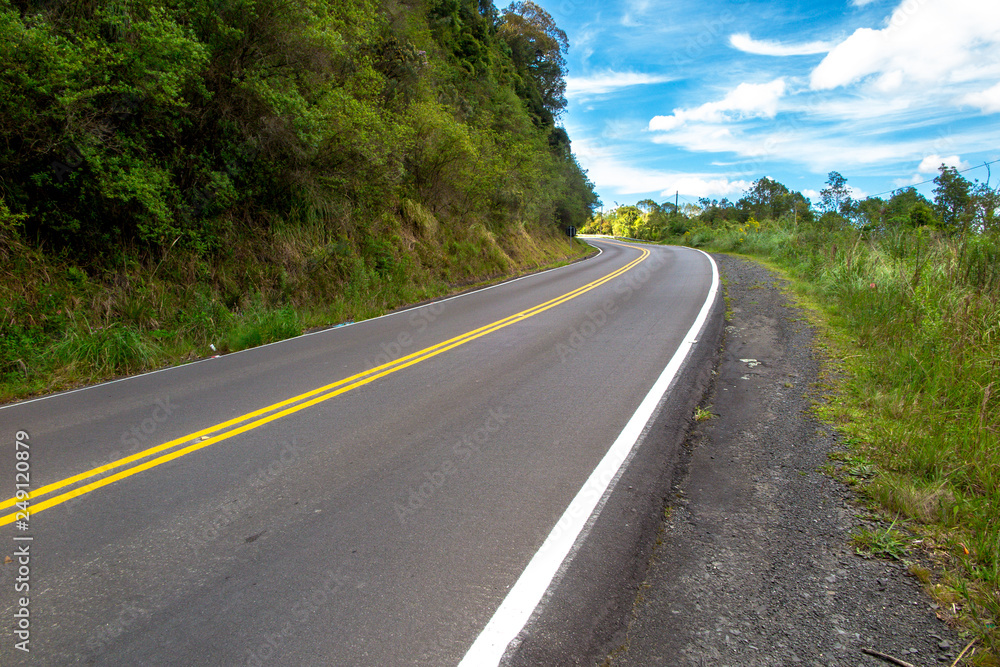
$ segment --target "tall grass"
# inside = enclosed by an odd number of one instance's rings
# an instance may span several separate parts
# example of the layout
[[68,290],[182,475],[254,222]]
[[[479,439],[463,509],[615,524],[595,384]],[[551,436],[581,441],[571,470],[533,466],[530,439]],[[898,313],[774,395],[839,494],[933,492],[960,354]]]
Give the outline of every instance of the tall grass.
[[876,463],[880,471],[867,486],[866,493],[892,515],[907,519],[937,563],[940,579],[934,588],[945,613],[956,613],[979,635],[981,646],[974,659],[980,664],[997,664],[1000,640],[996,625],[1000,616],[1000,239],[993,237],[946,238],[924,229],[900,229],[873,236],[853,230],[798,229],[769,223],[759,228],[697,229],[682,238],[684,242],[761,257],[791,273],[800,289],[822,308],[836,344],[841,379],[834,399],[821,410],[841,427],[858,454]]
[[87,326],[71,329],[51,350],[51,356],[58,365],[70,372],[79,371],[91,378],[112,376],[138,372],[153,367],[160,351],[156,344],[146,339],[135,329],[119,323],[113,323],[103,328],[92,329]]
[[41,392],[58,390],[210,355],[241,350],[298,335],[306,329],[372,317],[403,305],[441,296],[475,283],[581,256],[590,250],[549,228],[516,226],[509,235],[495,236],[479,223],[460,227],[385,220],[383,228],[358,230],[353,238],[317,225],[290,225],[269,236],[234,237],[231,251],[209,258],[175,252],[149,257],[132,248],[123,250],[124,260],[117,266],[99,270],[46,254],[0,229],[0,402]]

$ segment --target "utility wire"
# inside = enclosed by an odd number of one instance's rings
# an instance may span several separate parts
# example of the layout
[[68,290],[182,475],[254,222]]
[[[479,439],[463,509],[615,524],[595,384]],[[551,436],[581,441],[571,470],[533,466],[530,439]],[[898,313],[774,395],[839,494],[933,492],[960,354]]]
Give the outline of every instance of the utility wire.
[[[934,182],[937,177],[924,181],[900,187],[887,191],[871,195],[869,197],[877,197],[882,195],[896,192],[904,189]],[[984,167],[1000,162],[1000,159],[995,160],[961,170],[957,170],[956,173],[964,173],[976,169]]]
[[[933,182],[937,177],[924,181],[899,187],[886,191],[870,195],[868,197],[877,197],[886,194],[894,193],[901,190],[908,188],[926,184]],[[991,165],[1000,162],[1000,158],[992,161],[973,166],[962,170],[957,170],[956,173],[963,173]],[[699,204],[698,199],[687,195],[678,195],[682,199],[687,199],[686,203]],[[665,201],[664,205],[670,203]]]

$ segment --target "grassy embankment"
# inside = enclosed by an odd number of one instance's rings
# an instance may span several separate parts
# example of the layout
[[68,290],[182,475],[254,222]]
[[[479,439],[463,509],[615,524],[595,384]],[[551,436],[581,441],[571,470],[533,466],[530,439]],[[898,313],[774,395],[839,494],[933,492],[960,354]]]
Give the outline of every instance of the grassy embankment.
[[472,285],[584,257],[591,249],[556,233],[522,229],[499,239],[482,227],[473,228],[460,238],[425,215],[423,226],[397,229],[378,249],[358,249],[341,240],[329,242],[322,229],[286,229],[258,248],[245,247],[224,262],[208,262],[191,254],[171,254],[143,260],[137,256],[122,269],[105,271],[93,277],[69,259],[53,259],[36,249],[9,239],[0,245],[0,302],[17,311],[19,319],[30,324],[0,341],[0,357],[13,361],[0,382],[0,402],[193,360],[213,354],[210,344],[223,354],[298,335],[307,329],[374,317],[400,306],[445,295]]
[[845,435],[851,450],[835,456],[837,472],[855,486],[893,523],[889,529],[859,532],[855,540],[869,553],[903,559],[921,553],[930,557],[931,570],[912,562],[910,569],[940,605],[939,615],[967,627],[976,643],[965,655],[964,664],[997,665],[1000,651],[1000,511],[1000,242],[995,238],[973,235],[966,238],[943,237],[927,229],[900,229],[873,236],[849,229],[835,232],[765,223],[714,229],[700,226],[674,242],[755,257],[786,273],[800,299],[811,306],[823,331],[830,372],[823,388],[830,394],[817,410]]

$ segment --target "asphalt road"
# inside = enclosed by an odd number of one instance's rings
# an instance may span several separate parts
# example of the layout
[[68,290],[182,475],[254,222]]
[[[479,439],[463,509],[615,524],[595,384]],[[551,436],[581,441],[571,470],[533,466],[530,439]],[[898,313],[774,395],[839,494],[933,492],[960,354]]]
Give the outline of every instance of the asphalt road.
[[[632,418],[642,403],[659,416],[688,409],[647,394],[674,359],[676,388],[712,341],[691,345],[701,334],[698,315],[720,322],[721,308],[705,306],[714,286],[712,262],[697,250],[594,242],[603,251],[596,258],[407,311],[227,356],[0,409],[2,438],[0,544],[0,607],[4,616],[0,664],[287,665],[457,665],[487,629],[520,632],[521,642],[561,608],[556,595],[582,596],[566,560],[556,573],[524,581],[542,546],[561,540],[571,546],[572,562],[595,562],[606,572],[616,539],[592,535],[596,516],[586,509],[579,538],[570,528],[567,509],[626,429],[635,430],[642,451],[652,420]],[[18,527],[14,503],[18,452],[31,494],[28,522]],[[597,507],[620,506],[635,488],[612,484],[614,492],[597,492]],[[516,607],[535,613],[524,629],[516,613],[497,619]],[[640,459],[653,469],[664,462],[635,456],[628,475]]]

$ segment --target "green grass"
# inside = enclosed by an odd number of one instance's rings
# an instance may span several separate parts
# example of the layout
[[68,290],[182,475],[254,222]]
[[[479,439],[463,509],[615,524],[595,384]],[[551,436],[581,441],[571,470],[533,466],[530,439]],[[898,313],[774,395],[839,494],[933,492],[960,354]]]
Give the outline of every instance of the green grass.
[[23,243],[0,236],[0,402],[74,387],[221,353],[233,352],[299,335],[305,330],[373,317],[402,306],[450,294],[477,285],[584,256],[591,248],[552,232],[518,226],[502,237],[495,237],[484,227],[442,228],[434,233],[442,239],[418,240],[403,228],[389,229],[354,243],[310,230],[283,231],[268,239],[246,238],[229,253],[210,259],[177,253],[151,259],[132,249],[115,268],[87,271],[63,258],[53,257]]
[[895,522],[888,527],[883,529],[861,529],[852,536],[856,551],[860,555],[896,560],[903,560],[909,552],[907,535],[895,529]]
[[[903,229],[867,236],[855,230],[795,229],[767,223],[758,232],[698,227],[676,242],[755,257],[788,276],[797,299],[814,308],[814,319],[824,333],[821,343],[828,357],[826,382],[832,396],[818,410],[845,435],[852,448],[838,467],[839,477],[860,489],[889,516],[900,516],[898,528],[916,532],[935,565],[936,582],[930,589],[938,598],[959,600],[947,607],[981,638],[974,664],[995,665],[1000,654],[1000,634],[995,627],[1000,617],[1000,239],[987,237],[947,238],[923,229]],[[900,558],[900,537],[887,531],[858,534],[854,541],[875,553]]]
[[51,350],[51,356],[57,366],[73,370],[78,369],[92,379],[102,377],[138,372],[154,366],[161,349],[153,342],[144,337],[135,329],[119,323],[113,323],[98,329],[83,328],[71,329]]
[[226,339],[226,346],[221,351],[225,352],[242,350],[293,337],[300,335],[303,331],[301,320],[298,314],[293,308],[286,306],[280,309],[269,309],[265,307],[259,306],[252,309],[237,320]]
[[694,416],[696,422],[700,422],[705,421],[712,419],[714,415],[711,411],[711,406],[708,406],[708,408],[703,408],[699,406],[696,408]]

